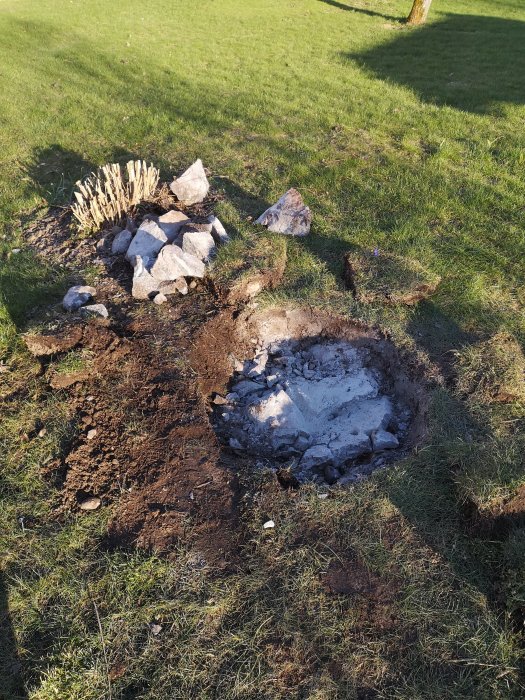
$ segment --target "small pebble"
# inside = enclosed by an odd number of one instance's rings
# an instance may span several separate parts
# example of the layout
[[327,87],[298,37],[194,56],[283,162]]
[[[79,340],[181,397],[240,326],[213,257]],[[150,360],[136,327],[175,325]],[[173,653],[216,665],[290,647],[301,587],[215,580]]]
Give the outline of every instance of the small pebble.
[[153,300],[155,304],[159,305],[163,304],[167,301],[167,297],[163,294],[162,293],[158,293],[154,298]]
[[97,497],[93,496],[94,497],[89,497],[79,503],[80,509],[86,511],[91,511],[95,510],[99,508],[101,504],[101,499]]
[[269,520],[265,522],[263,526],[264,529],[270,529],[275,527],[275,524],[273,520]]
[[93,440],[95,437],[97,433],[97,431],[96,429],[93,429],[89,430],[86,436],[86,439],[89,440]]

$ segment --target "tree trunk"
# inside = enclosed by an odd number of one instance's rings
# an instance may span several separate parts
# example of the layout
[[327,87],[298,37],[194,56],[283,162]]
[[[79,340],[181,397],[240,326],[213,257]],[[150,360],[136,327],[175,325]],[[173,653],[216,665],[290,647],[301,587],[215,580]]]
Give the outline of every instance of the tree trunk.
[[430,7],[432,0],[414,0],[413,6],[407,21],[408,24],[414,25],[418,25],[423,24],[426,20]]

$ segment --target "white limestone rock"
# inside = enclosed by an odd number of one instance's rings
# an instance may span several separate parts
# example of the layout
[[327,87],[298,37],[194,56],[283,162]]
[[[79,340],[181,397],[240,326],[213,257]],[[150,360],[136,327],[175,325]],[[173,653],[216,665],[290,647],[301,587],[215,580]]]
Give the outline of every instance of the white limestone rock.
[[208,216],[208,222],[212,225],[212,229],[211,234],[213,236],[214,240],[217,245],[224,244],[228,243],[231,240],[229,236],[220,220],[214,215]]
[[171,210],[166,213],[158,217],[158,224],[167,237],[169,243],[173,243],[177,238],[183,227],[191,221],[188,216],[181,212],[176,210]]
[[135,256],[140,256],[144,262],[147,259],[152,260],[159,252],[163,246],[167,243],[168,239],[164,232],[154,220],[147,220],[142,223],[130,244],[126,254],[126,259],[133,265]]
[[182,246],[182,250],[187,253],[193,255],[206,263],[216,254],[216,248],[214,240],[210,233],[195,231],[187,231],[183,233]]
[[132,239],[133,235],[128,229],[124,229],[116,234],[112,242],[111,251],[112,255],[121,255],[126,253],[128,249]]
[[134,273],[132,287],[132,296],[137,299],[143,300],[150,299],[153,295],[159,291],[159,281],[153,277],[147,269],[148,259],[144,260],[138,255],[134,257]]
[[300,194],[297,190],[292,188],[281,197],[276,204],[269,208],[257,219],[256,223],[264,226],[270,231],[295,236],[305,236],[310,232],[311,220],[312,219],[310,210],[304,203]]
[[209,190],[209,184],[203,166],[202,161],[198,159],[178,178],[173,181],[169,187],[183,205],[188,206],[202,202],[205,198]]
[[69,312],[78,310],[81,307],[90,301],[96,294],[96,290],[94,287],[85,285],[75,285],[69,289],[63,299],[62,304],[64,309]]
[[179,247],[173,244],[165,246],[160,252],[155,262],[151,268],[151,274],[156,280],[163,281],[174,281],[181,277],[196,277],[200,278],[204,277],[205,271],[205,265],[200,259],[184,251]]
[[80,311],[81,316],[88,318],[97,318],[95,317],[104,318],[108,318],[109,315],[106,306],[102,304],[94,304],[92,305],[88,305],[81,308]]

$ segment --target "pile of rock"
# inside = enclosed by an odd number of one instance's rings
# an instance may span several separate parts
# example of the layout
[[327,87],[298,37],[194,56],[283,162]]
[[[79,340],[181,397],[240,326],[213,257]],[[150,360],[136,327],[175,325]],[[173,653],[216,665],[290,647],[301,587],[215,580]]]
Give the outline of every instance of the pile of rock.
[[[170,294],[185,294],[189,291],[186,278],[202,278],[205,273],[205,267],[215,255],[217,246],[229,241],[228,235],[217,217],[211,216],[204,222],[196,222],[180,210],[171,210],[160,216],[148,216],[135,233],[128,229],[119,232],[113,240],[112,251],[114,255],[123,254],[134,269],[132,295],[138,299],[152,299],[157,303],[163,303]],[[199,159],[180,177],[171,184],[171,188],[183,206],[189,206],[202,202],[209,191],[209,184],[202,163]]]
[[[117,229],[111,242],[111,255],[116,256],[123,255],[133,268],[132,296],[142,300],[149,299],[158,304],[164,303],[169,295],[188,293],[188,279],[201,278],[205,276],[206,268],[216,253],[217,247],[231,240],[220,220],[213,215],[204,220],[191,218],[181,210],[173,209],[161,215],[147,215],[137,229],[130,218],[125,229]],[[272,231],[295,236],[303,236],[310,232],[311,214],[296,189],[290,189],[271,207],[264,212],[256,222]],[[203,202],[209,191],[209,183],[200,158],[170,184],[170,188],[183,208]],[[62,303],[67,312],[82,309],[81,314],[107,317],[107,311],[103,305],[86,305],[97,292],[93,287],[77,286],[70,289]],[[104,247],[105,239],[99,242]]]
[[230,394],[214,397],[214,419],[217,432],[234,450],[243,450],[254,454],[294,460],[296,466],[295,473],[301,480],[321,477],[333,484],[359,459],[399,447],[407,433],[410,413],[392,397],[381,392],[382,378],[378,370],[370,366],[369,352],[344,341],[322,341],[306,344],[288,341],[264,347],[258,347],[252,360],[242,362],[235,359]]

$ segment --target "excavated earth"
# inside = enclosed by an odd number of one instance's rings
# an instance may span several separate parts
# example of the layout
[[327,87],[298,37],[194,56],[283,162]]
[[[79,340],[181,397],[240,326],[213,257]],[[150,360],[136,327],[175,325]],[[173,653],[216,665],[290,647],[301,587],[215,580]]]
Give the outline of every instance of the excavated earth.
[[[405,454],[425,437],[426,405],[422,368],[409,356],[401,356],[391,342],[375,331],[315,309],[250,309],[245,301],[224,308],[205,282],[201,282],[185,297],[177,297],[161,307],[130,298],[131,272],[123,259],[105,260],[95,239],[80,246],[69,242],[64,232],[70,222],[52,214],[28,232],[30,241],[38,240],[38,252],[71,269],[72,276],[90,262],[100,267],[96,301],[107,306],[110,318],[86,322],[55,307],[46,310],[50,331],[29,341],[39,359],[50,391],[64,391],[71,410],[72,436],[60,457],[44,466],[61,490],[59,513],[80,509],[87,503],[100,500],[102,506],[113,504],[108,531],[109,546],[132,545],[169,553],[183,534],[207,562],[223,570],[235,565],[242,536],[239,524],[239,506],[242,494],[237,474],[257,464],[276,468],[300,465],[306,451],[328,436],[325,446],[333,452],[348,420],[348,406],[361,402],[382,405],[378,421],[364,427],[359,423],[354,441],[367,446],[356,454],[345,447],[330,465],[337,471],[325,472],[326,463],[295,473],[302,479],[350,482]],[[272,398],[281,389],[298,404],[305,382],[317,388],[288,426],[278,426],[304,433],[302,447],[287,442],[276,445],[271,431],[264,430],[273,417]],[[254,409],[253,436],[244,430],[234,432],[223,414],[240,412],[243,423],[248,402],[226,398],[239,382],[256,380],[259,408]],[[81,371],[58,375],[44,345],[51,343],[54,359],[71,349],[86,350],[90,359]],[[392,430],[398,445],[373,451],[372,443],[374,430]],[[267,363],[261,376],[252,376],[261,355],[267,353]],[[340,428],[315,432],[320,417]],[[268,387],[268,376],[278,374],[274,387]],[[281,358],[297,355],[289,368]],[[56,237],[61,241],[61,255],[56,258]]]

